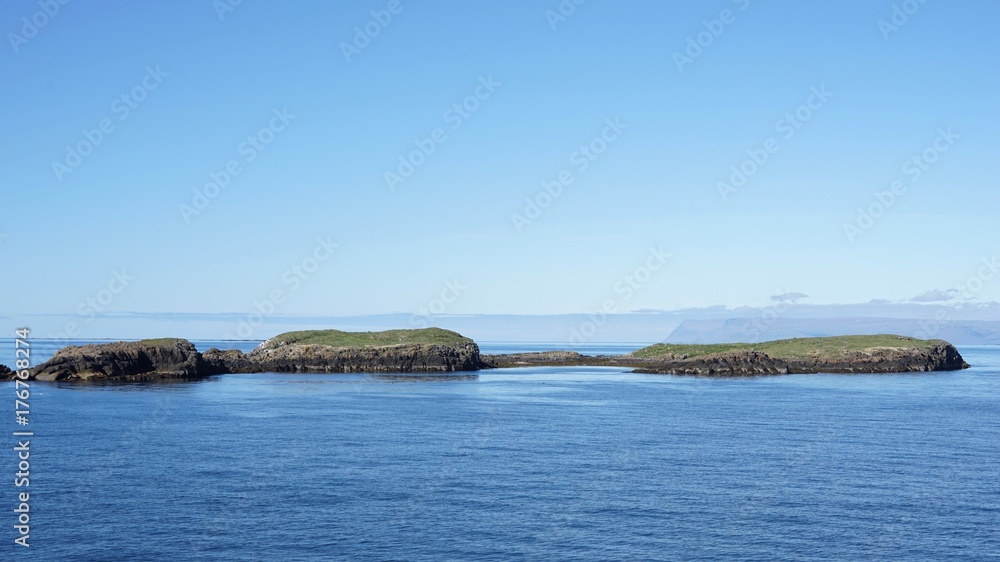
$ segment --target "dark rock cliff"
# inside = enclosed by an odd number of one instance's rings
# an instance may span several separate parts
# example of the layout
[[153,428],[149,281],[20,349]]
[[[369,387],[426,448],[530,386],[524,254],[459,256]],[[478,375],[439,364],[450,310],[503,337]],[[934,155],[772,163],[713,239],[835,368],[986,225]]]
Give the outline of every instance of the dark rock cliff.
[[247,356],[238,350],[221,350],[217,348],[211,348],[201,355],[205,362],[214,373],[224,374],[229,373],[249,373],[260,372],[257,368],[247,357]]
[[105,380],[138,381],[173,378],[194,378],[211,374],[211,369],[202,359],[192,343],[186,340],[176,339],[151,342],[119,342],[66,347],[60,350],[49,360],[31,370],[30,378],[43,381],[96,381]]
[[310,344],[291,344],[272,347],[263,346],[245,355],[247,361],[260,371],[329,373],[334,372],[446,372],[479,370],[481,363],[478,347],[474,342],[455,347],[443,345],[413,344],[366,348],[342,348]]
[[482,356],[484,368],[504,368],[534,366],[604,366],[634,368],[635,372],[720,377],[766,375],[823,373],[891,373],[959,370],[969,367],[953,345],[942,342],[930,347],[876,348],[808,359],[773,357],[763,352],[750,349],[690,357],[673,355],[646,358],[629,355],[608,355],[590,356],[568,351],[540,352]]
[[788,374],[790,370],[787,362],[781,359],[775,359],[762,352],[750,350],[742,350],[683,359],[669,359],[665,361],[659,361],[652,359],[644,360],[645,364],[637,365],[637,372],[703,376],[746,376]]
[[[307,345],[289,344],[258,349],[246,355],[237,350],[210,349],[201,355],[188,340],[148,340],[137,342],[119,342],[66,347],[57,352],[51,359],[31,370],[30,379],[45,381],[145,381],[161,379],[189,379],[229,373],[284,372],[323,373],[346,372],[435,372],[474,371],[481,367],[478,345],[469,343],[454,347],[445,345],[418,344],[363,348],[340,348],[322,345]],[[7,379],[15,375],[8,370],[0,372],[0,377]]]
[[[475,371],[481,369],[534,366],[604,366],[634,369],[638,372],[721,377],[813,373],[890,373],[958,370],[969,367],[954,346],[943,341],[930,346],[870,348],[807,358],[781,358],[751,349],[697,356],[671,355],[640,357],[629,355],[588,356],[566,351],[481,356],[477,345],[470,341],[456,345],[424,344],[405,344],[374,347],[335,347],[327,345],[266,342],[247,355],[237,350],[211,349],[200,355],[190,341],[165,339],[65,347],[48,361],[32,369],[30,378],[45,381],[143,381],[161,379],[188,379],[228,373],[283,372],[317,373],[366,372],[390,373]],[[0,365],[0,380],[14,377],[10,369]]]
[[879,348],[870,350],[849,352],[837,357],[807,359],[788,359],[789,373],[814,373],[818,372],[837,373],[889,373],[943,371],[964,369],[969,367],[955,347],[948,343],[942,342],[931,347],[923,348]]

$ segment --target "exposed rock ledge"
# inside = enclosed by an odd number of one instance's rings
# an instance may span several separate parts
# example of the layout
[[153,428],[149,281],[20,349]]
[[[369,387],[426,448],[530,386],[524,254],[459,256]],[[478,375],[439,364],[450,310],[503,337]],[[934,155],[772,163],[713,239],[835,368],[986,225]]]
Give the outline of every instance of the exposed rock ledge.
[[348,372],[437,372],[474,371],[480,368],[479,348],[476,344],[470,343],[457,347],[428,344],[407,344],[388,347],[362,348],[340,348],[317,344],[288,345],[272,348],[259,348],[247,354],[234,350],[209,349],[203,356],[206,362],[219,372],[232,373],[277,372],[325,373]]
[[[179,338],[71,346],[61,349],[49,360],[31,370],[30,379],[45,381],[148,381],[162,379],[189,379],[229,373],[285,372],[321,373],[346,372],[436,372],[475,371],[481,367],[479,348],[472,340],[444,330],[428,329],[362,333],[329,331],[295,332],[274,337],[248,354],[235,350],[210,349],[201,355],[191,342]],[[332,345],[314,342],[348,342],[352,345]],[[8,370],[1,378],[13,378]]]
[[[503,368],[537,366],[605,366],[631,368],[640,373],[649,373],[723,377],[790,374],[835,373],[890,373],[944,371],[964,369],[969,367],[955,347],[944,341],[925,342],[900,337],[899,347],[876,347],[785,357],[776,356],[754,349],[735,349],[697,355],[666,353],[660,355],[644,356],[633,354],[587,356],[572,352],[562,351],[481,356],[486,368]],[[817,342],[827,338],[816,338]]]
[[565,351],[496,355],[483,355],[483,363],[490,368],[507,368],[537,366],[601,366],[627,368],[643,373],[709,376],[743,376],[789,374],[789,367],[785,361],[772,358],[764,353],[751,350],[747,351],[734,351],[689,358],[641,358],[628,355],[607,355],[589,356]]
[[[481,369],[540,366],[602,366],[628,368],[637,372],[720,377],[813,373],[888,373],[956,370],[968,367],[956,348],[947,342],[915,340],[896,336],[873,336],[886,345],[868,347],[858,344],[873,337],[814,338],[757,344],[767,352],[748,344],[723,344],[716,346],[674,346],[659,344],[630,354],[589,356],[567,351],[480,356],[479,348],[472,340],[442,329],[359,333],[329,331],[295,332],[272,338],[250,353],[212,348],[201,355],[187,339],[164,339],[65,347],[49,360],[31,370],[29,378],[44,381],[146,381],[162,379],[189,379],[228,373],[286,372],[317,373],[356,372],[390,373],[475,371]],[[14,373],[0,365],[0,379],[14,377]]]
[[181,339],[163,339],[134,342],[119,342],[66,347],[60,350],[49,360],[33,369],[29,378],[42,381],[92,381],[107,380],[130,381],[146,381],[158,379],[181,379],[194,378],[215,374],[210,365],[206,363],[191,342]]

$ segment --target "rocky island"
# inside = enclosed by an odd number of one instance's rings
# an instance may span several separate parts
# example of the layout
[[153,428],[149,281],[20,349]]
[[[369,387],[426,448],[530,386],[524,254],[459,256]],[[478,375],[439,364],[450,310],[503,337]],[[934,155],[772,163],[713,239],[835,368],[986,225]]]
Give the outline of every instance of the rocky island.
[[483,363],[491,367],[545,366],[572,365],[629,367],[637,372],[705,376],[738,376],[824,373],[891,373],[959,370],[969,367],[955,347],[944,340],[924,340],[894,335],[865,335],[790,339],[758,343],[700,344],[655,344],[624,355],[587,356],[565,351],[482,356]]
[[128,381],[148,381],[160,379],[188,379],[218,374],[189,341],[176,338],[163,338],[128,342],[117,342],[66,347],[58,351],[52,358],[30,370],[29,379],[44,381],[96,381],[105,380]]
[[275,372],[325,373],[344,372],[434,372],[475,371],[481,367],[479,348],[474,341],[455,332],[436,328],[414,330],[391,330],[379,332],[347,332],[335,330],[315,330],[284,333],[267,340],[250,353],[244,354],[236,350],[208,349],[203,357],[217,370],[230,373]]
[[[189,340],[169,338],[64,347],[47,361],[30,370],[29,379],[44,381],[144,381],[174,379],[192,379],[221,374],[272,372],[327,373],[342,372],[445,372],[478,370],[481,366],[478,346],[470,339],[448,330],[429,328],[420,330],[392,330],[380,332],[346,332],[335,330],[319,330],[284,333],[267,340],[250,353],[212,348],[201,354]],[[3,378],[14,378],[12,372]]]
[[[744,343],[698,345],[678,344],[657,344],[622,355],[584,355],[570,351],[482,355],[476,342],[448,329],[431,328],[416,330],[391,330],[380,332],[346,332],[335,330],[315,330],[284,333],[268,340],[249,353],[213,348],[201,353],[188,340],[171,338],[65,347],[50,359],[29,371],[29,379],[44,381],[143,381],[199,378],[222,374],[271,372],[320,373],[369,372],[387,373],[439,373],[536,366],[603,366],[624,368],[643,373],[725,377],[811,373],[889,373],[943,371],[969,368],[955,347],[942,340],[924,340],[892,335],[799,338],[752,344]],[[0,378],[12,378],[16,374],[0,366]]]

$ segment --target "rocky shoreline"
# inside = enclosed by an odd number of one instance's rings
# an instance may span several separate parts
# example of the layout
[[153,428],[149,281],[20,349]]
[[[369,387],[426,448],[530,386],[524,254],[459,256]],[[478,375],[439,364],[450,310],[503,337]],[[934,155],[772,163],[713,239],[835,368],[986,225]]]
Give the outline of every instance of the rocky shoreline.
[[[556,351],[493,355],[480,353],[478,344],[453,332],[438,330],[429,335],[400,329],[391,333],[393,340],[382,336],[391,332],[357,334],[329,331],[339,338],[367,337],[376,343],[332,345],[323,342],[326,331],[291,333],[299,339],[276,336],[249,353],[213,348],[200,354],[191,342],[183,339],[160,339],[66,347],[28,373],[31,381],[114,381],[131,382],[202,378],[214,375],[269,372],[288,373],[452,373],[490,369],[547,366],[583,366],[618,367],[644,373],[718,377],[733,377],[817,373],[890,373],[958,370],[968,367],[956,348],[945,341],[924,341],[898,337],[898,344],[783,357],[752,348],[723,350],[715,352],[646,354],[641,350],[630,354],[589,356],[570,351]],[[0,365],[0,378],[13,378],[16,374]]]
[[[57,352],[52,358],[30,370],[28,379],[42,381],[106,381],[139,382],[175,379],[194,379],[223,374],[239,374],[269,372],[292,373],[338,373],[355,372],[378,373],[443,373],[461,371],[476,371],[482,367],[478,347],[474,342],[457,346],[426,344],[408,344],[367,348],[342,348],[320,345],[283,345],[271,347],[262,346],[249,353],[213,348],[201,354],[190,341],[179,339],[164,339],[65,347]],[[15,373],[0,371],[2,378],[14,378]]]
[[829,373],[837,374],[860,373],[899,373],[961,370],[969,367],[955,347],[945,341],[926,349],[906,348],[887,348],[853,352],[843,357],[800,359],[773,357],[763,352],[752,350],[731,351],[694,357],[641,358],[630,355],[604,355],[590,356],[564,351],[481,356],[486,368],[510,368],[540,366],[599,366],[629,368],[638,373],[726,377],[769,375]]
[[478,345],[471,343],[457,347],[428,344],[408,344],[370,348],[340,348],[316,344],[294,345],[284,345],[273,347],[260,347],[246,354],[233,350],[208,349],[202,358],[217,371],[227,373],[277,372],[282,373],[323,373],[372,372],[389,373],[474,371],[481,368],[481,364]]
[[135,342],[118,342],[65,347],[57,352],[52,358],[30,370],[29,379],[43,381],[87,381],[110,380],[128,382],[142,382],[166,379],[194,379],[221,373],[206,361],[190,341],[178,339]]

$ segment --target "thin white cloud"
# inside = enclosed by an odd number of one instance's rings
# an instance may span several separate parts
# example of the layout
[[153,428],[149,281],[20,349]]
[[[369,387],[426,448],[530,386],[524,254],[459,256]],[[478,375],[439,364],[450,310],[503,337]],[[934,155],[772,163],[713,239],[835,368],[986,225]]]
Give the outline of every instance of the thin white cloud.
[[945,302],[954,300],[958,292],[953,289],[944,290],[934,289],[935,290],[926,291],[910,299],[910,302],[922,303]]

